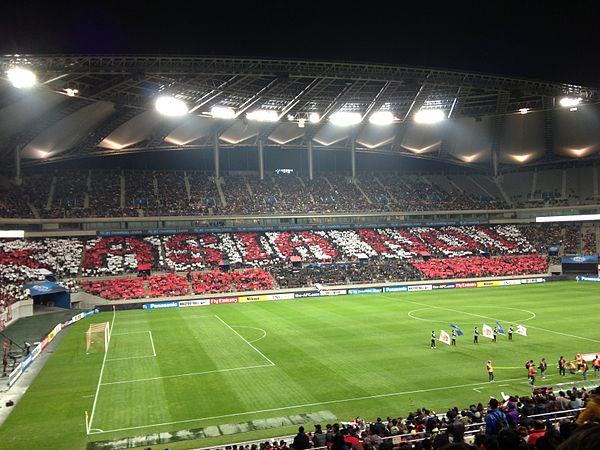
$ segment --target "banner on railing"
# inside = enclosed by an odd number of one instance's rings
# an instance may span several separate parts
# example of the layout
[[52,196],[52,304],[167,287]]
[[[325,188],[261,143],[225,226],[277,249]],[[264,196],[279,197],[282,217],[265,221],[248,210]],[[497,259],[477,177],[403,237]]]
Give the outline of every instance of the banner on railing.
[[200,300],[195,300],[179,301],[179,307],[189,307],[204,306],[209,305],[211,304],[209,299],[198,299]]
[[477,286],[477,282],[459,282],[455,283],[455,288],[476,288]]
[[309,292],[298,292],[294,293],[294,298],[302,298],[317,297],[321,296],[321,293],[317,291],[311,291]]
[[363,294],[367,294],[380,293],[382,292],[382,288],[363,288],[359,289],[352,289],[348,290],[348,293],[352,295]]
[[224,298],[211,298],[210,300],[210,304],[212,305],[223,304],[227,304],[238,303],[238,298],[236,297],[228,297]]
[[175,301],[171,302],[160,302],[144,304],[142,309],[159,309],[174,308],[179,307],[179,302]]
[[600,277],[586,276],[578,276],[576,277],[577,281],[581,281],[596,282],[600,282]]
[[347,290],[345,289],[338,289],[336,290],[321,290],[320,293],[321,296],[330,296],[345,295],[347,294]]
[[244,296],[238,297],[238,303],[255,302],[267,301],[269,296],[265,295],[255,295],[253,296]]
[[384,287],[384,292],[407,292],[408,290],[408,286],[393,286],[389,287]]
[[430,283],[429,285],[416,285],[408,286],[408,290],[409,292],[414,291],[429,291],[433,289],[433,287]]
[[487,287],[496,286],[500,286],[500,282],[498,281],[480,281],[482,282],[477,282],[477,287]]

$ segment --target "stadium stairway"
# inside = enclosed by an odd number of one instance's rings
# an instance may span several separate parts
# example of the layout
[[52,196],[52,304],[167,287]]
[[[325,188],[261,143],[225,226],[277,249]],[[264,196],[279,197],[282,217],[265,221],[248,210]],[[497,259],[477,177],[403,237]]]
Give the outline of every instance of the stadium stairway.
[[215,179],[215,182],[221,203],[221,204],[224,209],[227,205],[227,203],[222,187],[222,183],[223,181],[221,177]]
[[364,192],[359,183],[356,179],[353,179],[352,182],[361,193],[366,200],[368,204],[372,204],[373,202],[369,198],[365,192]]

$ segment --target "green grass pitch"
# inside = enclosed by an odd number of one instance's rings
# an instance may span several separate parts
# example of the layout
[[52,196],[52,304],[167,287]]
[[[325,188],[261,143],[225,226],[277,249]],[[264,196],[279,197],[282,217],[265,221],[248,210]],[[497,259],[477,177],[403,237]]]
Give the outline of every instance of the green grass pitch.
[[[576,353],[600,352],[600,285],[567,282],[520,286],[332,297],[162,310],[116,312],[108,353],[85,353],[85,332],[90,322],[113,321],[113,313],[103,313],[72,326],[56,351],[0,431],[2,448],[21,449],[41,448],[78,449],[93,441],[194,428],[327,410],[343,421],[356,417],[398,416],[423,406],[442,412],[454,405],[462,407],[500,395],[501,391],[520,394],[530,393],[523,362],[545,357],[549,362],[546,384],[565,382],[581,383],[581,375],[558,376],[555,366],[560,354],[571,360]],[[510,323],[527,325],[529,337],[515,335],[512,343],[500,335],[496,344],[481,336],[479,346],[472,345],[473,326],[494,325],[496,318],[507,328]],[[179,449],[292,433],[296,426],[198,441],[175,443],[169,447]],[[454,348],[438,342],[436,350],[429,349],[431,329],[451,331],[449,323],[457,323],[465,333]],[[496,381],[488,384],[485,363],[488,358],[494,360]],[[90,434],[86,433],[84,413],[93,411]]]

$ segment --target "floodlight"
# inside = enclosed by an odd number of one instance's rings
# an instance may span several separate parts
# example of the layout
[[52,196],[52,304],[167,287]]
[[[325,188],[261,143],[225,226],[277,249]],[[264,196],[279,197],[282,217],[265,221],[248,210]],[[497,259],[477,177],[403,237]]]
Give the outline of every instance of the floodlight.
[[443,110],[435,109],[423,109],[415,114],[414,119],[415,122],[423,124],[434,124],[440,122],[446,118]]
[[15,88],[28,88],[34,86],[37,82],[37,78],[35,74],[29,70],[16,67],[8,70],[7,75],[9,80]]
[[157,111],[165,116],[169,116],[173,117],[178,116],[182,116],[188,113],[188,107],[183,101],[173,97],[169,96],[162,96],[157,99],[155,105]]
[[361,122],[362,120],[361,114],[356,112],[347,112],[340,111],[333,113],[330,117],[330,122],[338,126],[350,126],[355,125]]
[[392,113],[388,111],[380,111],[376,112],[370,116],[369,121],[371,124],[380,125],[388,125],[392,123],[394,119],[394,117]]
[[529,113],[530,112],[530,108],[520,108],[518,111],[519,113],[524,115],[525,114]]
[[309,114],[309,121],[312,123],[317,123],[320,121],[320,117],[319,113],[313,112]]
[[562,107],[575,107],[580,104],[582,99],[578,97],[577,98],[573,97],[562,97],[559,102]]
[[516,154],[514,155],[510,155],[512,158],[518,162],[523,163],[530,159],[530,157],[533,155],[529,154]]
[[479,153],[481,152],[469,155],[459,155],[458,157],[465,162],[469,163],[477,160],[479,157],[481,153]]
[[232,108],[228,107],[220,106],[216,105],[211,108],[211,112],[210,112],[213,118],[228,119],[233,119],[237,116],[235,112]]
[[265,110],[260,109],[252,111],[246,114],[246,119],[250,120],[262,122],[277,122],[279,119],[277,112],[273,110]]

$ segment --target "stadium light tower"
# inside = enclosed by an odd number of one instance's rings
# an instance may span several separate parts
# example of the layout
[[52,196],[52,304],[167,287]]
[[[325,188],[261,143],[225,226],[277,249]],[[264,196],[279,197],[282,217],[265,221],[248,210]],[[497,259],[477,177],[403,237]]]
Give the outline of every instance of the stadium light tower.
[[229,119],[233,119],[237,116],[235,112],[232,108],[228,107],[220,106],[216,105],[211,108],[211,110],[210,114],[211,114],[213,118]]
[[442,121],[446,118],[443,110],[435,109],[422,109],[415,114],[414,121],[418,123],[425,124],[434,124]]
[[576,107],[580,104],[582,99],[578,97],[562,97],[559,102],[562,107],[570,107],[568,108]]
[[182,100],[169,96],[162,96],[157,99],[155,105],[157,111],[163,115],[173,117],[182,116],[188,113],[188,108],[186,104]]
[[362,121],[362,117],[360,113],[354,112],[349,112],[340,111],[333,113],[330,117],[330,122],[338,126],[350,126],[358,124]]
[[377,125],[388,125],[394,122],[394,118],[393,114],[389,111],[379,111],[372,114],[369,118],[369,123]]
[[246,118],[249,120],[263,122],[276,122],[279,120],[279,116],[275,110],[267,110],[260,109],[252,111],[246,114]]
[[319,122],[321,119],[319,113],[315,112],[313,112],[309,114],[309,121],[314,124]]
[[9,80],[15,88],[29,88],[35,86],[37,83],[37,79],[36,74],[29,70],[17,67],[13,67],[7,71],[7,76]]

